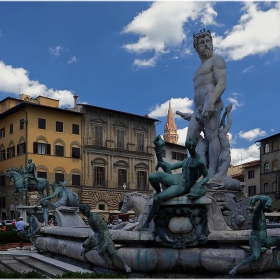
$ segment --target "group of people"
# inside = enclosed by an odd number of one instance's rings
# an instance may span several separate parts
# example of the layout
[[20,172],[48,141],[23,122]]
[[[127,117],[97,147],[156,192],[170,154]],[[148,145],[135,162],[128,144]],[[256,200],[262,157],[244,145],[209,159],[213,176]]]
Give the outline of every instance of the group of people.
[[[18,231],[23,231],[25,229],[26,225],[26,223],[24,222],[22,217],[19,217],[19,219],[16,223],[16,221],[14,218],[12,224],[12,229],[17,231],[20,232]],[[3,221],[2,220],[0,231],[7,231],[8,229],[5,222]]]

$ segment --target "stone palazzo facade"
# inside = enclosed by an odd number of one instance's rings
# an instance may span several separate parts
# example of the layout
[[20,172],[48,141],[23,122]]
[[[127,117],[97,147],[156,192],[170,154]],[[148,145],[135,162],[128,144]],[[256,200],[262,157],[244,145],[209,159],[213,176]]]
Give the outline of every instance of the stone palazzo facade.
[[138,191],[150,195],[153,190],[148,181],[148,175],[154,171],[155,162],[153,146],[151,140],[155,135],[155,125],[158,120],[147,117],[94,106],[77,104],[75,110],[84,114],[82,118],[82,143],[83,149],[82,154],[83,164],[82,168],[83,172],[81,183],[80,201],[83,203],[89,203],[93,209],[106,210],[117,210],[123,199],[124,195],[128,192]]

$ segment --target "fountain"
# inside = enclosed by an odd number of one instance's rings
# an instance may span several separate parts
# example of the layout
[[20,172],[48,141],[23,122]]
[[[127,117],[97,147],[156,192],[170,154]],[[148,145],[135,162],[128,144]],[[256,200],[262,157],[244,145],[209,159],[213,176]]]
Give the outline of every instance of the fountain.
[[[264,196],[257,196],[248,200],[244,194],[244,184],[226,175],[230,164],[230,147],[227,135],[232,122],[230,117],[231,105],[227,106],[221,119],[220,115],[223,109],[223,103],[221,97],[226,85],[226,74],[225,61],[221,56],[213,55],[211,31],[202,30],[199,34],[194,34],[194,46],[201,60],[201,64],[194,75],[195,97],[195,108],[192,114],[176,112],[189,122],[186,145],[191,156],[178,163],[170,164],[164,161],[161,156],[163,141],[158,135],[153,141],[158,162],[155,172],[149,175],[149,181],[155,190],[155,194],[147,201],[139,222],[135,230],[109,230],[105,237],[92,221],[91,227],[81,224],[81,219],[76,213],[79,207],[60,206],[54,210],[59,226],[41,228],[40,234],[35,241],[36,246],[41,253],[68,261],[96,271],[121,271],[130,277],[155,278],[163,277],[184,278],[204,278],[221,277],[226,278],[237,273],[241,277],[274,278],[279,268],[278,252],[280,228],[266,229],[264,212],[272,203],[271,198]],[[183,167],[182,174],[172,174],[171,170]],[[108,244],[115,247],[108,250]],[[114,257],[116,252],[120,258]],[[157,171],[160,167],[163,172]],[[199,133],[204,132],[204,137]]]

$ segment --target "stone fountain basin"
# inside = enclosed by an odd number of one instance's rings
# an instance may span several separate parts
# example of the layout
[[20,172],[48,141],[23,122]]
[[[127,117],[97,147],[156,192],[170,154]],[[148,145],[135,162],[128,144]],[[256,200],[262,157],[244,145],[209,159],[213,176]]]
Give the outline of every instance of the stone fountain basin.
[[[251,230],[232,231],[224,230],[211,232],[208,237],[208,241],[205,245],[194,248],[178,249],[166,248],[158,247],[154,241],[154,237],[152,233],[146,231],[142,232],[134,231],[110,230],[112,240],[114,241],[118,250],[124,258],[127,264],[131,267],[133,272],[168,272],[173,271],[187,273],[185,272],[215,273],[228,274],[231,269],[249,256],[251,253],[239,246],[248,245],[248,241]],[[82,243],[88,236],[94,234],[89,226],[81,227],[57,227],[43,227],[40,232],[42,236],[36,238],[36,245],[40,251],[48,252],[69,257],[78,260],[111,269],[123,270],[118,264],[114,264],[111,260],[107,261],[94,250],[87,253],[86,257],[80,256],[82,249]],[[277,267],[273,260],[271,248],[261,254],[261,256],[254,268],[254,273],[259,273],[269,271],[277,271]],[[280,228],[278,229],[267,229],[268,236],[273,236],[280,235]],[[252,273],[252,266],[246,265],[240,269],[240,273]]]

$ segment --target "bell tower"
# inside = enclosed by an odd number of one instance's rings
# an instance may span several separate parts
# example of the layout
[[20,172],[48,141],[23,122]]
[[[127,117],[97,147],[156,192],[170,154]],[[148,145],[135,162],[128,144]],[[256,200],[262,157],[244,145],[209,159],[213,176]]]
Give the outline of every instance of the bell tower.
[[167,142],[177,144],[178,142],[177,126],[174,121],[171,105],[171,99],[169,102],[169,107],[167,117],[167,121],[164,128],[164,133],[163,137],[165,142]]

